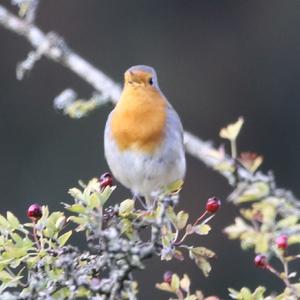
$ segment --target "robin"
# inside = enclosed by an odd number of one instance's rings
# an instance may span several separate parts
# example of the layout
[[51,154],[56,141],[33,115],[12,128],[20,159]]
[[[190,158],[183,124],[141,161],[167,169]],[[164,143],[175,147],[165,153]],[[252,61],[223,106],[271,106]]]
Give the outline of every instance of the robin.
[[104,141],[105,155],[109,166],[114,177],[126,187],[130,189],[134,195],[145,197],[148,209],[153,203],[153,194],[159,191],[168,185],[179,179],[183,179],[186,171],[186,165],[183,141],[183,128],[179,116],[163,94],[159,87],[156,72],[152,67],[141,65],[130,67],[124,74],[124,87],[120,98],[117,104],[108,117],[105,128]]

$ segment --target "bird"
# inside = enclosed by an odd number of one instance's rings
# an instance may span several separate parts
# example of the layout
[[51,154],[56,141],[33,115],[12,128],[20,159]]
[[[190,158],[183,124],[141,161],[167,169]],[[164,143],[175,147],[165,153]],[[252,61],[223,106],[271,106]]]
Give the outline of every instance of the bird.
[[161,191],[170,184],[176,181],[184,178],[186,171],[186,163],[183,136],[183,127],[180,119],[177,113],[159,88],[157,75],[155,69],[149,66],[143,65],[137,65],[129,68],[124,74],[124,86],[120,97],[116,105],[109,115],[106,122],[104,133],[104,151],[107,162],[112,174],[122,185],[131,190],[134,196],[144,197],[146,203],[146,207],[151,207],[154,202],[155,194]]

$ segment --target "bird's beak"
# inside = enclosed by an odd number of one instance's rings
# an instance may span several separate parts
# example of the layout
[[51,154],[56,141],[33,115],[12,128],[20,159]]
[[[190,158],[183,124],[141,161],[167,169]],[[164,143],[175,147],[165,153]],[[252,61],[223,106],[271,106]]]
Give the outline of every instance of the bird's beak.
[[126,75],[125,76],[127,80],[128,83],[134,86],[138,86],[145,85],[142,78],[141,78],[140,74],[137,73],[133,71],[128,71]]
[[141,79],[135,72],[131,71],[129,72],[130,74],[130,81],[134,84],[139,84],[141,83]]

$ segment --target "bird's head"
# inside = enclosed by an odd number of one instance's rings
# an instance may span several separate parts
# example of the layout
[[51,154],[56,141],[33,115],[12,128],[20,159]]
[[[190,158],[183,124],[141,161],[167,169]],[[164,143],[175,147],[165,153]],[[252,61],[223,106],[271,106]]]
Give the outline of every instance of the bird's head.
[[130,88],[130,87],[137,88],[141,88],[152,89],[154,88],[159,89],[157,77],[157,75],[154,69],[154,68],[148,66],[142,65],[138,65],[130,68],[126,71],[124,75],[125,87]]

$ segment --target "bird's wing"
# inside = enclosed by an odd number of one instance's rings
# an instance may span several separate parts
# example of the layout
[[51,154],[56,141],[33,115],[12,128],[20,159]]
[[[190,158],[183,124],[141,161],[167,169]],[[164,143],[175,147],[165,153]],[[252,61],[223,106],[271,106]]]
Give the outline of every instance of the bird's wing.
[[183,135],[184,131],[183,130],[183,126],[181,121],[177,113],[171,104],[168,101],[167,107],[168,111],[167,116],[168,114],[167,121],[167,127],[168,127],[173,131],[179,133],[181,137],[183,144]]

